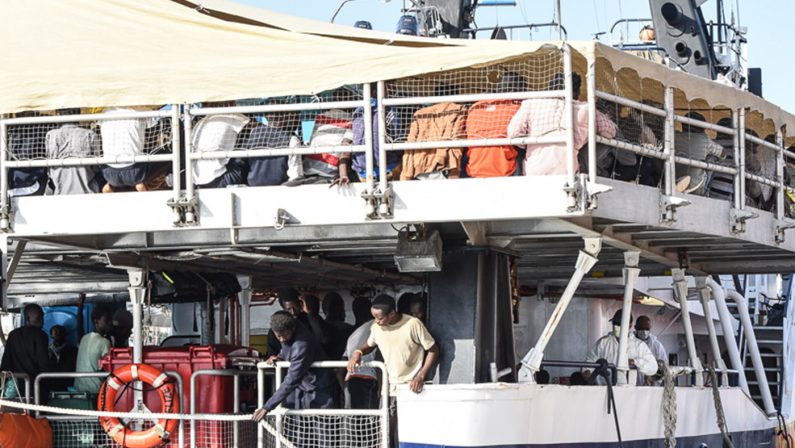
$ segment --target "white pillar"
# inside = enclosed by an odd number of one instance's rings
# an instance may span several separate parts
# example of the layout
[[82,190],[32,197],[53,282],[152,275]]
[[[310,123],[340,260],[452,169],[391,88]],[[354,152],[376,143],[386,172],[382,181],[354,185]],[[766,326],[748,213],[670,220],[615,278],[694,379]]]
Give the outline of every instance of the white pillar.
[[672,275],[674,282],[674,291],[678,298],[680,306],[682,323],[685,331],[685,335],[690,363],[695,373],[696,386],[703,386],[703,368],[698,357],[695,345],[687,298],[688,285],[684,273],[684,269],[672,269]]
[[[631,315],[635,284],[640,272],[639,263],[640,253],[636,251],[628,251],[624,253],[625,265],[623,272],[625,286],[624,291],[622,316],[621,325],[621,331],[619,339],[619,346],[618,357],[615,361],[619,375],[627,376],[629,372],[628,353],[627,354],[628,340],[631,323]],[[623,385],[630,385],[628,381]],[[620,382],[617,384],[624,384]]]
[[726,371],[726,365],[723,360],[719,346],[717,335],[710,307],[710,292],[706,282],[706,277],[696,277],[696,284],[703,310],[710,342],[713,357],[718,370],[722,371],[723,385],[728,385],[728,375]]
[[545,349],[555,330],[573,297],[583,277],[598,261],[597,257],[601,249],[601,238],[585,238],[585,250],[580,250],[574,273],[539,337],[536,344],[521,361],[522,365],[519,374],[519,382],[527,382],[534,383],[534,373],[540,369]]
[[[129,293],[133,308],[133,364],[139,364],[143,363],[143,333],[142,329],[143,311],[143,303],[146,292],[146,271],[138,268],[128,268],[127,270],[130,284],[129,289]],[[136,381],[134,389],[134,410],[143,410],[144,406],[143,390],[141,386],[142,382]]]
[[746,394],[750,394],[745,374],[743,365],[735,337],[735,333],[732,324],[732,318],[725,301],[725,289],[711,278],[706,279],[706,285],[711,289],[716,305],[721,323],[724,342],[728,352],[730,361],[733,369],[737,371],[739,385]]
[[251,276],[243,275],[239,275],[238,280],[242,289],[239,294],[240,312],[240,320],[241,324],[239,329],[241,336],[241,345],[246,347],[250,346],[250,330],[251,326],[250,321],[250,308],[252,295],[251,280]]

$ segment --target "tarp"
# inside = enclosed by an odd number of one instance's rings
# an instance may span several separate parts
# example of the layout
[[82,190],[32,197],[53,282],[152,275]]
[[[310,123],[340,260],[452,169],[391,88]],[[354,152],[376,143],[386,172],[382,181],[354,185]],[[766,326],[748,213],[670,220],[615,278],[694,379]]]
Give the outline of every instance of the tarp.
[[0,17],[0,112],[9,113],[23,110],[177,103],[314,93],[343,85],[395,78],[505,60],[533,52],[543,44],[506,42],[496,45],[431,45],[427,46],[385,45],[285,31],[258,24],[256,20],[221,20],[180,2],[165,0],[40,0],[31,2],[5,2]]
[[[528,55],[546,46],[560,43],[428,39],[364,30],[288,16],[226,0],[39,0],[4,2],[0,16],[0,114],[28,110],[49,110],[64,107],[92,107],[152,105],[316,93],[344,85],[391,79],[494,63]],[[588,63],[604,62],[605,70],[598,72],[599,88],[613,82],[623,86],[621,92],[632,98],[632,88],[661,89],[662,82],[677,85],[677,107],[750,108],[749,124],[764,134],[783,124],[795,130],[795,117],[752,94],[658,65],[597,42],[568,42],[574,50],[574,68],[583,76]]]

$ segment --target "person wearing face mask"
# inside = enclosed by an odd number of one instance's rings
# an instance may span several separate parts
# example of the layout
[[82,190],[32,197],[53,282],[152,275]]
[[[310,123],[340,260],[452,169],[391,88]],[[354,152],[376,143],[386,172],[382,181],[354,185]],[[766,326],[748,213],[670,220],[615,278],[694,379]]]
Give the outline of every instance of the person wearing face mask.
[[[627,375],[619,373],[616,385],[637,384],[637,374],[650,375],[656,374],[658,368],[657,361],[647,345],[630,333],[627,339],[627,353],[629,365],[637,368],[630,369]],[[622,309],[618,309],[611,319],[612,331],[598,340],[594,345],[586,358],[586,362],[596,362],[600,359],[605,359],[608,363],[617,364],[619,352],[619,339],[621,331]],[[582,373],[586,379],[590,377],[590,372],[586,371]],[[603,379],[599,378],[598,384],[604,384]],[[630,318],[630,325],[633,319]]]
[[[666,350],[662,343],[651,332],[651,321],[648,316],[642,315],[637,319],[635,326],[635,334],[636,338],[644,342],[657,360],[665,365],[668,365],[668,355]],[[645,375],[638,375],[638,385],[642,385],[646,384],[646,380]],[[662,380],[657,380],[652,383],[652,385],[662,385]]]

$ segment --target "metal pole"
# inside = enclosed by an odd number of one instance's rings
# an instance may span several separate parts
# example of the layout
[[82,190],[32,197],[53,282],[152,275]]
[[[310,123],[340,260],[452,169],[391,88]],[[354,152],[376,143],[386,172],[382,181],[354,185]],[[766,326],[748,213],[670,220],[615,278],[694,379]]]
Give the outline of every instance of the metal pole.
[[761,356],[749,312],[747,302],[744,296],[735,291],[730,290],[725,293],[735,301],[742,326],[745,332],[748,350],[750,351],[753,367],[765,410],[769,416],[776,413],[769,386],[762,362]]
[[[233,377],[233,401],[233,410],[234,414],[238,414],[240,410],[240,402],[239,379],[239,375],[234,374]],[[238,448],[239,444],[239,421],[235,420],[233,423],[233,448]]]
[[551,316],[534,346],[521,361],[522,366],[519,373],[519,381],[534,383],[534,375],[540,368],[544,353],[546,347],[574,295],[579,284],[584,276],[598,261],[597,257],[601,249],[601,238],[593,237],[584,238],[585,242],[585,250],[580,251],[575,267],[575,271],[568,283]]
[[373,130],[373,117],[371,104],[372,94],[371,84],[367,83],[363,85],[363,95],[365,104],[363,113],[364,123],[364,144],[366,148],[365,152],[366,172],[366,177],[365,181],[367,186],[367,191],[371,194],[374,190],[375,182],[374,177]]
[[[386,195],[388,190],[387,173],[387,162],[386,139],[386,110],[383,101],[386,95],[384,81],[377,82],[377,123],[378,131],[379,171],[379,191],[381,195]],[[389,215],[389,210],[388,203],[382,199],[378,210],[380,215]]]
[[[274,386],[276,390],[281,386],[282,380],[282,372],[281,367],[277,364],[275,368]],[[275,419],[276,429],[280,435],[284,433],[283,422],[283,418],[282,414],[278,414]],[[276,448],[282,448],[282,444],[280,439],[276,437]]]
[[673,197],[676,180],[674,137],[675,127],[675,107],[672,87],[666,87],[665,91],[664,104],[666,114],[664,128],[664,154],[666,155],[665,170],[665,174],[664,195]]
[[245,275],[239,275],[238,280],[242,288],[239,294],[240,310],[240,320],[241,322],[240,329],[241,339],[240,337],[241,345],[246,347],[250,346],[250,314],[252,294],[251,281],[251,276]]
[[776,152],[777,156],[776,161],[777,161],[776,172],[776,181],[779,185],[777,189],[776,218],[781,221],[785,216],[784,211],[785,196],[784,179],[785,162],[784,155],[784,143],[783,134],[779,128],[776,133],[776,144],[778,148]]
[[567,44],[563,44],[562,47],[563,56],[565,93],[564,106],[564,111],[566,131],[566,151],[567,173],[567,183],[569,188],[574,188],[575,182],[575,152],[577,148],[574,148],[574,106],[572,72],[571,47]]
[[710,290],[707,286],[706,277],[695,277],[696,287],[699,294],[700,301],[702,306],[711,348],[714,361],[717,367],[722,373],[722,385],[728,386],[728,379],[727,368],[722,358],[713,318],[711,314],[710,303]]
[[[258,365],[257,370],[257,408],[259,409],[263,408],[265,403],[264,394],[265,380],[264,369]],[[262,425],[258,424],[257,427],[257,448],[264,448],[265,439],[264,438],[264,429]]]
[[[178,205],[181,198],[180,153],[181,144],[180,121],[180,105],[173,104],[171,112],[172,140],[172,176],[173,196],[174,206]],[[182,222],[178,207],[174,207],[173,211],[174,215],[173,220],[175,224]]]
[[688,286],[685,277],[685,273],[684,269],[671,269],[672,273],[674,290],[678,298],[680,306],[682,323],[685,331],[685,336],[690,362],[690,366],[694,369],[695,375],[695,386],[703,386],[703,368],[697,354],[688,304],[687,295]]
[[[626,378],[629,372],[628,354],[627,352],[631,321],[631,314],[635,284],[640,272],[639,266],[640,252],[636,251],[628,251],[624,253],[625,266],[623,270],[624,282],[625,282],[622,313],[621,328],[619,339],[619,349],[617,358],[615,361],[619,374]],[[624,385],[630,385],[628,380]]]
[[381,448],[389,448],[390,444],[390,436],[389,429],[390,431],[389,398],[389,392],[388,373],[387,375],[385,364],[379,362],[371,364],[381,370],[381,399],[380,408],[382,412],[381,417]]
[[340,4],[335,11],[331,18],[330,23],[334,23],[335,20],[337,16],[340,12],[344,5],[350,2],[356,0],[342,0]]
[[741,205],[740,209],[744,209],[746,206],[746,136],[745,130],[746,122],[745,108],[739,110],[739,122],[737,130],[740,153],[738,163],[739,163],[740,187],[739,193],[740,197]]
[[734,209],[741,210],[744,206],[744,201],[741,192],[743,188],[744,171],[745,163],[744,156],[740,147],[740,127],[739,114],[737,110],[732,110],[732,125],[735,131],[735,135],[733,137],[733,144],[735,165],[738,169],[738,171],[734,177]]
[[562,12],[561,5],[561,1],[557,0],[556,3],[557,24],[558,36],[558,40],[563,40],[562,27],[561,29],[562,23],[562,18],[561,14]]
[[[129,293],[133,307],[133,364],[139,364],[143,363],[143,333],[142,329],[143,309],[143,302],[145,294],[145,271],[137,268],[128,268],[129,285]],[[141,382],[136,381],[133,394],[134,396],[134,409],[139,410],[144,410],[144,399]]]
[[10,199],[8,193],[9,182],[8,169],[6,165],[9,148],[8,143],[8,132],[7,125],[5,121],[0,120],[0,231],[7,231],[10,227]]
[[184,128],[185,165],[185,172],[186,182],[185,187],[186,195],[186,199],[189,205],[185,213],[185,220],[187,224],[195,223],[197,219],[193,209],[190,205],[195,198],[195,189],[193,175],[193,171],[192,156],[193,152],[192,131],[192,118],[189,107],[185,107],[183,124]]
[[732,324],[732,318],[725,301],[725,290],[720,285],[711,278],[707,277],[706,282],[707,287],[712,291],[712,295],[715,301],[721,323],[722,331],[724,339],[724,344],[727,349],[733,370],[737,371],[739,387],[747,394],[749,394],[749,390],[742,361],[735,337],[735,333]]
[[597,102],[596,91],[595,61],[589,61],[588,68],[586,76],[588,111],[588,180],[595,183],[597,175],[597,157],[596,153],[597,147],[597,143],[596,138],[597,134],[596,117],[597,112],[596,107]]

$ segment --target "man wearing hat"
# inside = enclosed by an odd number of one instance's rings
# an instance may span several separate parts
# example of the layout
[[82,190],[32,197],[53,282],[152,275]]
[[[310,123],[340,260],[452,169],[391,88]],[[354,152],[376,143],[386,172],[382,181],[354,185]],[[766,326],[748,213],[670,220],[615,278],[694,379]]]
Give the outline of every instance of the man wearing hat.
[[[629,370],[628,375],[618,374],[617,385],[636,384],[638,371],[645,376],[654,375],[658,369],[657,361],[647,345],[630,332],[627,339],[627,354],[629,365],[637,368]],[[594,345],[586,358],[586,362],[596,362],[600,359],[605,359],[608,363],[617,364],[619,353],[619,340],[621,329],[622,309],[618,309],[610,320],[612,324],[612,331],[598,340]],[[630,326],[632,323],[632,317],[630,317]],[[604,384],[600,377],[600,384]],[[591,376],[589,371],[586,376]]]

